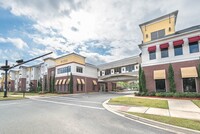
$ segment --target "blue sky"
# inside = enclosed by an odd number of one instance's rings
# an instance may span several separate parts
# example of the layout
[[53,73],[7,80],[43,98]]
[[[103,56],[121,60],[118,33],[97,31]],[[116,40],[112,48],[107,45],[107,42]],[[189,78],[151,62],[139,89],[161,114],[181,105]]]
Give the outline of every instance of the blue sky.
[[[7,59],[11,65],[15,64],[15,60],[20,59],[28,60],[29,59],[52,51],[55,53],[51,56],[57,56],[63,54],[74,52],[78,53],[86,57],[87,62],[94,64],[100,64],[111,61],[139,54],[140,52],[137,46],[141,42],[142,38],[141,32],[138,25],[144,22],[177,10],[179,10],[176,27],[176,30],[180,30],[191,26],[200,24],[199,10],[200,0],[167,0],[95,0],[33,0],[35,1],[27,0],[28,1],[21,0],[0,0],[0,65],[4,64],[5,60]],[[32,63],[32,64],[41,62],[41,59]]]

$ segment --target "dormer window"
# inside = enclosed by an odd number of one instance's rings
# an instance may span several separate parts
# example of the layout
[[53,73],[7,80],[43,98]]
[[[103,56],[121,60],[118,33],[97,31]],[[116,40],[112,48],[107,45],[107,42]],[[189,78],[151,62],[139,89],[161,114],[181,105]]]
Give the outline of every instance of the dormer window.
[[159,39],[165,36],[165,29],[161,29],[163,30],[156,31],[151,33],[151,40],[154,40]]

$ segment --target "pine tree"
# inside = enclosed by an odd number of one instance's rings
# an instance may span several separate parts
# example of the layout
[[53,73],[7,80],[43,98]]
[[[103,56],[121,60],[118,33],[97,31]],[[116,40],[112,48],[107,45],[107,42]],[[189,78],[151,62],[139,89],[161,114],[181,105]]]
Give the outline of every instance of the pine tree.
[[142,70],[141,65],[139,65],[139,92],[142,92],[142,82],[141,78]]
[[55,89],[55,73],[52,80],[52,84],[51,82],[52,86],[52,93],[54,93]]
[[141,72],[141,86],[142,92],[147,92],[146,85],[146,81],[144,71],[143,69]]
[[176,92],[176,87],[174,79],[174,71],[172,66],[170,63],[168,70],[168,74],[169,86],[170,92]]
[[52,76],[50,76],[49,81],[49,91],[52,92]]
[[37,92],[43,91],[42,90],[42,88],[41,79],[38,80]]
[[199,62],[198,69],[198,78],[200,78],[200,64]]
[[71,95],[73,92],[73,76],[71,72],[70,77],[69,88]]

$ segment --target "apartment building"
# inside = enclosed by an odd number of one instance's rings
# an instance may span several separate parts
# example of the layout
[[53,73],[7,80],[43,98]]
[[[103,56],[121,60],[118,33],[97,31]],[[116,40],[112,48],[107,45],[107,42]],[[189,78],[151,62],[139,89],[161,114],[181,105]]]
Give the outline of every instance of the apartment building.
[[[0,82],[0,91],[4,91],[5,85],[5,73],[1,73]],[[10,90],[11,86],[10,88],[11,81],[10,80],[10,76],[8,74],[7,81],[8,81],[7,85],[9,92],[11,89]]]
[[174,12],[170,13],[139,25],[141,29],[143,36],[143,42],[139,46],[142,52],[142,67],[144,71],[146,78],[146,86],[149,91],[162,91],[166,92],[169,91],[168,70],[170,63],[174,70],[174,75],[175,79],[176,89],[179,92],[200,92],[200,89],[198,75],[198,66],[200,63],[200,51],[199,47],[200,43],[200,25],[194,26],[178,31],[175,30],[176,23],[178,14],[178,10]]
[[133,56],[131,57],[104,64],[98,66],[98,79],[100,90],[101,91],[109,91],[114,90],[116,89],[118,85],[116,84],[119,82],[124,82],[133,83],[137,81],[138,79],[138,73],[139,65],[141,62],[140,57],[138,56]]
[[[70,76],[72,73],[73,77],[73,93],[77,93],[92,92],[98,91],[97,72],[97,67],[91,64],[85,62],[86,57],[79,55],[75,53],[70,53],[72,54],[63,55],[56,58],[48,58],[44,59],[44,68],[45,76],[44,74],[45,79],[44,79],[47,83],[47,87],[48,89],[53,88],[50,86],[54,84],[51,83],[54,82],[55,88],[57,92],[68,93],[69,93],[69,88]],[[52,79],[55,77],[55,80]]]
[[134,56],[116,61],[97,66],[90,64],[85,62],[86,57],[80,55],[75,53],[71,53],[69,54],[62,55],[55,58],[50,57],[44,58],[42,63],[37,65],[30,66],[24,65],[19,67],[19,69],[14,69],[10,70],[11,87],[11,91],[29,91],[31,86],[33,90],[37,91],[38,81],[42,82],[42,87],[43,91],[52,91],[52,89],[59,93],[70,93],[69,82],[71,81],[70,77],[71,73],[73,77],[73,93],[97,92],[98,91],[108,91],[117,88],[117,82],[124,82],[133,83],[138,80],[138,73],[139,65],[141,61],[139,56]]
[[17,69],[12,69],[12,71],[11,69],[9,73],[10,77],[10,82],[11,86],[10,91],[18,91],[19,89],[18,90],[19,86],[19,71],[21,70]]
[[10,73],[11,87],[11,91],[27,91],[31,90],[32,87],[32,90],[36,91],[37,87],[37,83],[40,78],[40,64],[38,65],[28,66],[24,65],[19,67],[19,69],[14,69],[10,70],[9,75]]

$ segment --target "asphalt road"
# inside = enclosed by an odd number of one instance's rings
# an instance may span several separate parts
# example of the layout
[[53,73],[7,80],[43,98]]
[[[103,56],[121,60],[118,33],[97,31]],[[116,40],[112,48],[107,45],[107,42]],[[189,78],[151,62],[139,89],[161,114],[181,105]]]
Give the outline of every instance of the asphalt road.
[[122,117],[112,113],[106,110],[102,105],[103,102],[108,99],[119,95],[116,94],[102,93],[94,93],[90,94],[83,94],[64,96],[44,98],[31,99],[12,101],[0,101],[0,134],[132,134],[172,134],[170,132],[160,129],[139,123]]

